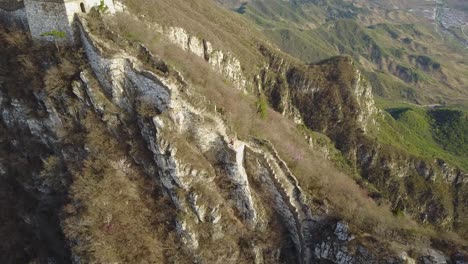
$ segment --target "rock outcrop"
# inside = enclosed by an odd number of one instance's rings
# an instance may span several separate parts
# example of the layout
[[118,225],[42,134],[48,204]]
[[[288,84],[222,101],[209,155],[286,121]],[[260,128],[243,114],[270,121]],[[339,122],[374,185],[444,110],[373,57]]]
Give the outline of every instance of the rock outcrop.
[[[314,215],[296,178],[270,142],[260,141],[243,141],[236,138],[236,134],[225,125],[223,116],[215,109],[206,108],[212,104],[206,101],[201,109],[198,104],[192,104],[190,97],[198,97],[187,90],[190,84],[182,84],[169,77],[162,77],[143,69],[143,65],[139,61],[124,54],[118,55],[108,58],[99,49],[99,41],[91,36],[84,25],[81,28],[83,43],[94,73],[102,78],[99,82],[114,104],[129,114],[137,114],[139,130],[148,150],[152,153],[154,163],[148,171],[153,172],[152,177],[158,181],[178,212],[175,221],[176,230],[180,240],[190,254],[198,261],[207,261],[203,253],[207,245],[202,232],[211,234],[211,239],[215,241],[227,236],[225,228],[239,221],[247,228],[259,232],[272,232],[264,213],[271,207],[281,218],[287,235],[293,243],[296,254],[292,255],[299,263],[312,263],[321,259],[327,259],[339,263],[371,263],[380,257],[354,240],[354,235],[349,233],[348,226],[345,222],[338,222],[332,233],[337,238],[335,243],[323,242],[323,236],[317,235],[325,222],[323,217]],[[267,262],[273,255],[265,255],[266,251],[283,250],[279,248],[269,248],[261,244],[255,243],[250,245],[248,251],[253,255],[258,263]],[[150,105],[150,119],[143,117],[140,110],[128,106],[141,104],[138,95],[143,93],[146,98],[149,93],[153,99]],[[251,180],[264,182],[259,189],[263,193],[268,193],[269,199],[261,198],[251,186]],[[111,130],[115,126],[111,118],[102,118]],[[370,120],[372,113],[367,112],[362,120]],[[229,239],[233,239],[240,234],[229,233]],[[187,151],[197,158],[191,159],[186,155]],[[237,261],[242,258],[242,251],[238,251]],[[357,243],[352,251],[350,243]],[[234,217],[228,210],[235,210]],[[191,138],[188,142],[181,138]],[[228,256],[218,256],[219,260]],[[372,105],[365,109],[373,110]],[[190,145],[191,151],[185,148]],[[367,94],[361,90],[356,92]],[[402,259],[396,255],[394,259]],[[128,98],[137,99],[133,102]]]
[[246,91],[247,80],[243,72],[240,61],[231,53],[215,49],[211,43],[207,40],[198,38],[198,37],[190,35],[182,28],[176,27],[170,27],[167,29],[162,29],[163,34],[167,36],[169,40],[183,49],[192,53],[204,59],[218,72],[227,79],[233,82],[237,88]]
[[[134,111],[131,106],[138,103],[138,100],[133,102],[127,99],[138,99],[131,95],[144,94],[146,99],[150,90],[153,98],[151,107],[157,115],[150,120],[138,117],[138,126],[148,149],[153,155],[154,164],[153,168],[157,168],[152,175],[159,182],[177,210],[176,229],[180,239],[195,259],[202,257],[196,253],[201,249],[200,235],[197,231],[202,223],[209,223],[214,237],[219,236],[217,229],[233,221],[232,216],[226,214],[226,207],[221,205],[229,201],[222,202],[222,194],[216,200],[201,203],[201,198],[214,195],[206,192],[216,192],[214,181],[226,181],[232,186],[227,193],[239,215],[239,220],[245,223],[247,228],[265,228],[265,219],[260,220],[258,207],[266,205],[256,203],[249,182],[249,177],[244,166],[245,152],[253,150],[249,143],[238,140],[226,127],[221,116],[212,109],[199,109],[185,99],[177,84],[170,80],[159,77],[142,69],[138,62],[124,54],[108,59],[104,57],[97,44],[85,29],[84,21],[80,27],[83,44],[91,66],[106,94],[112,98],[112,104],[130,113]],[[310,227],[311,213],[301,198],[289,197],[298,194],[293,190],[298,188],[296,179],[292,187],[285,187],[280,184],[278,177],[287,178],[281,171],[287,169],[284,162],[279,165],[273,162],[276,154],[269,154],[269,149],[255,145],[255,152],[268,157],[263,166],[255,170],[265,170],[276,192],[283,193],[276,198],[275,206],[287,221],[293,221],[291,235],[295,240],[298,253],[307,248],[304,237]],[[208,163],[194,165],[179,155],[182,145],[176,138],[186,134],[193,138],[192,143],[198,150],[192,154]],[[103,103],[99,104],[89,96],[91,103],[99,113],[103,114],[103,109],[110,109]],[[111,130],[119,125],[117,120],[110,118],[102,118]],[[300,254],[306,264],[311,262],[310,247],[308,254]],[[281,172],[283,176],[271,176]],[[274,163],[275,171],[271,170]],[[291,180],[283,179],[286,183]],[[225,179],[218,179],[224,175]],[[252,247],[252,251],[258,250]]]
[[[142,46],[132,47],[136,52],[108,52],[114,45],[92,34],[85,20],[79,19],[77,25],[83,51],[82,64],[75,68],[64,84],[59,85],[59,94],[49,87],[45,90],[37,87],[33,95],[17,95],[6,87],[0,74],[0,132],[6,134],[10,143],[0,142],[14,157],[7,157],[6,151],[1,150],[0,177],[8,177],[8,184],[26,193],[22,199],[30,199],[39,204],[38,209],[14,215],[27,227],[45,244],[52,245],[50,251],[29,249],[31,257],[23,261],[88,263],[121,262],[262,263],[414,263],[404,244],[401,251],[391,248],[369,235],[361,234],[344,221],[332,218],[325,212],[314,210],[309,196],[271,142],[255,138],[240,138],[227,124],[225,114],[211,102],[198,94],[184,78]],[[377,111],[369,97],[371,93],[358,73],[351,71],[351,92],[339,88],[323,89],[310,80],[306,69],[292,68],[275,57],[259,78],[261,90],[283,114],[307,125],[330,131],[343,124],[347,114],[364,133]],[[246,81],[239,62],[230,54],[214,50],[207,41],[192,37],[179,29],[171,28],[169,35],[186,50],[200,56],[241,89],[245,89]],[[340,102],[322,121],[309,113],[316,110],[316,102],[325,98],[328,93],[334,94]],[[429,247],[415,250],[422,253],[416,261],[423,263],[444,263],[445,255]],[[337,60],[348,71],[349,61]],[[41,86],[43,77],[39,82],[27,82],[32,86]],[[267,71],[279,71],[273,80]],[[283,81],[288,82],[291,89],[283,90]],[[21,166],[29,163],[29,176]],[[429,170],[422,164],[419,169],[425,173]],[[144,60],[129,54],[143,54]],[[158,244],[158,236],[168,239]],[[312,105],[305,105],[304,98],[311,101]]]
[[[425,160],[405,153],[392,146],[382,144],[368,135],[369,129],[379,129],[379,121],[383,114],[375,106],[371,87],[354,65],[350,58],[338,57],[305,67],[298,66],[265,46],[261,50],[268,62],[257,81],[260,88],[267,97],[274,108],[297,123],[304,124],[311,129],[325,134],[332,139],[334,145],[359,172],[361,176],[377,187],[380,192],[373,194],[375,198],[387,198],[395,211],[401,210],[423,222],[427,222],[448,229],[460,226],[460,222],[466,213],[465,206],[458,199],[466,201],[466,173],[460,170],[449,166],[442,160]],[[410,182],[419,177],[423,181],[425,197],[417,196],[410,186],[415,186]],[[387,191],[399,189],[397,193]],[[330,150],[322,150],[326,155]],[[307,135],[310,144],[313,140]]]

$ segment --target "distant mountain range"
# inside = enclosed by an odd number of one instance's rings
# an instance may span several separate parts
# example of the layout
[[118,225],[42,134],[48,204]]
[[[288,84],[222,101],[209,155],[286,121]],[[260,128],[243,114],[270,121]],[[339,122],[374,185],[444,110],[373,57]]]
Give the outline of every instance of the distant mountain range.
[[468,3],[460,1],[422,1],[418,0],[402,1],[367,1],[357,0],[351,1],[331,0],[291,1],[270,0],[256,1],[234,1],[222,0],[222,4],[231,8],[257,24],[274,43],[280,46],[282,50],[308,63],[313,63],[335,55],[345,54],[350,55],[358,61],[375,88],[376,95],[383,98],[402,100],[423,105],[428,104],[437,104],[450,105],[465,108],[468,103],[468,45],[468,7]]

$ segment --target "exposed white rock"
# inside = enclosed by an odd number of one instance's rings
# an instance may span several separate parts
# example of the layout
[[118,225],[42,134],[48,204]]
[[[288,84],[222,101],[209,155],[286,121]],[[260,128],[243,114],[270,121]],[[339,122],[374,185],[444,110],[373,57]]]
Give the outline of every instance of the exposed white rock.
[[198,56],[202,58],[204,58],[205,54],[204,43],[203,45],[203,40],[193,36],[191,36],[188,41],[188,50]]
[[354,95],[356,96],[358,104],[360,108],[359,115],[357,118],[362,127],[365,132],[368,126],[372,124],[372,125],[376,125],[375,116],[379,111],[375,105],[371,85],[366,81],[365,81],[363,76],[360,71],[361,70],[356,70],[356,81],[354,85]]
[[220,222],[218,221],[220,221],[222,217],[220,213],[219,212],[219,208],[217,207],[215,208],[214,208],[210,211],[209,216],[209,221],[211,221],[211,223],[216,224]]
[[80,78],[84,85],[85,90],[94,108],[102,114],[105,110],[105,106],[103,102],[98,98],[99,96],[98,94],[99,92],[93,89],[93,88],[90,84],[86,73],[85,72],[81,72],[80,74]]
[[114,2],[114,6],[115,12],[124,12],[128,9],[127,8],[121,1],[112,1]]
[[348,240],[349,236],[348,231],[348,225],[347,223],[343,221],[339,221],[336,226],[334,233],[338,238],[340,240],[344,241]]
[[78,81],[73,81],[72,84],[72,91],[74,95],[78,97],[81,101],[84,101],[85,99],[85,95],[83,93],[82,83]]
[[[151,118],[138,117],[138,128],[145,143],[145,147],[151,152],[154,163],[146,169],[150,176],[158,180],[177,211],[176,230],[181,241],[195,254],[203,242],[197,231],[199,227],[207,228],[209,233],[208,238],[214,240],[224,238],[224,230],[234,216],[236,223],[248,224],[253,228],[258,228],[260,207],[257,197],[252,195],[255,189],[250,184],[246,169],[246,156],[253,152],[259,157],[255,166],[262,180],[261,189],[269,195],[266,204],[271,205],[281,218],[296,249],[302,263],[313,263],[313,257],[338,263],[365,263],[361,259],[371,259],[367,251],[350,252],[346,245],[352,237],[345,222],[339,222],[334,231],[336,236],[329,241],[321,241],[315,245],[314,229],[316,223],[297,180],[272,146],[247,141],[243,142],[232,136],[221,118],[206,107],[206,100],[201,100],[199,104],[195,103],[181,95],[179,88],[172,81],[143,70],[135,59],[125,54],[114,55],[117,63],[103,56],[85,33],[82,33],[86,51],[96,75],[101,75],[99,82],[106,90],[100,94],[107,96],[112,103],[119,106],[119,110],[136,111],[131,106],[144,99],[162,114]],[[219,197],[220,203],[215,205],[206,203],[203,191],[199,192],[193,185],[198,182],[208,183],[209,191],[218,192],[218,188],[212,179],[228,176],[230,184],[228,198]],[[203,41],[192,41],[191,36],[183,37],[181,31],[176,30],[174,34],[177,41],[187,41],[187,49],[200,56],[202,46],[204,56],[209,53],[215,64],[230,59],[212,50],[210,44]],[[197,160],[208,164],[190,164],[189,159],[179,154],[185,153],[176,141],[190,139],[190,155],[199,155]],[[257,263],[263,262],[261,249],[252,244],[251,249]],[[96,101],[93,105],[97,112],[106,111],[107,106]],[[234,62],[232,69],[227,69],[226,73],[233,75],[241,66]],[[88,94],[89,100],[96,93],[90,89]],[[233,252],[231,257],[234,262],[238,252]],[[362,257],[355,258],[356,253]],[[181,148],[178,152],[176,146]]]
[[400,257],[400,258],[403,262],[405,264],[416,264],[416,261],[410,257],[408,256],[407,252],[402,252],[399,257]]
[[169,27],[166,31],[166,35],[169,39],[172,42],[180,47],[185,50],[189,50],[189,40],[190,36],[188,34],[183,28],[175,27]]
[[427,249],[424,251],[426,251],[424,255],[417,260],[423,264],[446,264],[447,262],[447,260],[445,256],[440,252],[433,249]]
[[198,248],[199,244],[197,237],[193,231],[190,228],[186,221],[178,218],[176,220],[176,231],[178,234],[182,243],[186,245],[190,250],[195,250]]
[[189,201],[190,205],[197,217],[200,222],[204,222],[204,220],[206,212],[206,208],[202,203],[200,206],[199,201],[199,196],[196,194],[192,192],[189,195]]
[[254,251],[253,249],[254,259],[254,263],[257,264],[261,264],[265,263],[265,261],[263,257],[263,253],[261,248],[254,246],[253,245]]
[[242,69],[240,61],[229,52],[224,52],[220,50],[215,50],[210,42],[188,34],[184,29],[177,27],[169,27],[164,33],[170,41],[187,51],[189,51],[209,62],[215,71],[219,72],[227,79],[233,82],[237,87],[237,88],[245,91],[247,82]]
[[248,220],[251,225],[255,225],[257,222],[257,213],[255,209],[253,200],[249,184],[247,175],[243,164],[244,160],[244,155],[245,143],[241,141],[234,139],[232,142],[228,143],[229,149],[225,152],[223,159],[225,159],[227,171],[228,175],[235,186],[236,186],[234,195],[236,196],[235,202],[238,209],[246,220]]

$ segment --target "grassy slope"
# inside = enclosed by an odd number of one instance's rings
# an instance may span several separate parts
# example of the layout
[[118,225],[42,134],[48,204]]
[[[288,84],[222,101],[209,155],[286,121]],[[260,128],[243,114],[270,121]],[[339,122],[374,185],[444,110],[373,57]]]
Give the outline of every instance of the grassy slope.
[[[224,50],[234,52],[241,61],[243,66],[248,67],[257,65],[260,54],[256,52],[256,46],[258,42],[266,40],[256,27],[252,26],[251,22],[236,13],[228,11],[211,1],[189,0],[191,1],[177,0],[166,1],[164,0],[125,0],[124,3],[136,14],[143,15],[145,19],[166,26],[177,26],[183,28],[193,35],[208,39],[214,46]],[[140,30],[132,26],[130,30]],[[151,33],[146,38],[155,35]],[[152,42],[151,38],[145,41]],[[248,68],[244,71],[249,72]]]
[[[398,24],[369,13],[369,10],[357,8],[337,1],[323,1],[319,4],[309,2],[297,4],[276,0],[254,1],[237,10],[245,16],[262,27],[266,35],[286,52],[306,62],[316,62],[331,56],[341,54],[353,55],[361,63],[363,68],[367,71],[374,86],[378,87],[377,94],[389,98],[421,102],[445,102],[456,104],[456,99],[462,98],[466,104],[468,97],[468,80],[463,73],[468,72],[468,66],[466,59],[468,52],[449,39],[436,33],[431,26],[422,20],[415,24],[408,24],[416,19],[408,19],[404,16]],[[372,18],[381,22],[373,26],[365,26],[356,18],[358,15]],[[382,74],[375,74],[375,70],[380,70]],[[424,65],[429,62],[434,64]],[[437,65],[434,70],[432,65]]]
[[[355,8],[337,8],[339,1],[326,1],[329,10],[327,13],[312,2],[295,4],[275,0],[253,1],[236,10],[262,27],[265,34],[285,51],[306,62],[315,62],[334,55],[349,54],[359,61],[368,78],[373,85],[376,95],[383,98],[380,102],[385,102],[384,109],[399,108],[399,100],[422,103],[448,103],[454,109],[467,110],[468,105],[464,99],[468,91],[464,85],[468,84],[466,76],[468,62],[460,54],[468,53],[448,40],[442,39],[427,24],[381,23],[370,26],[364,26],[352,15],[357,13],[366,15],[366,10]],[[443,124],[434,119],[434,115],[442,115],[453,112],[441,111],[431,112],[411,104],[402,103],[403,107],[409,107],[408,111],[398,117],[387,114],[381,121],[381,128],[375,135],[381,142],[397,146],[402,150],[425,159],[439,158],[466,170],[468,170],[467,152],[456,152],[455,149],[464,149],[467,143],[459,134],[464,132],[464,123],[467,119],[459,118],[455,123]]]
[[382,142],[396,146],[405,151],[430,160],[439,158],[456,165],[466,171],[468,171],[468,115],[465,111],[445,109],[428,109],[405,103],[396,104],[390,101],[382,99],[378,101],[379,106],[385,109],[387,113],[383,117],[384,122],[380,122],[381,126],[374,134]]
[[[126,36],[130,33],[133,35],[132,39],[146,44],[154,52],[184,72],[197,90],[212,100],[218,105],[223,105],[232,116],[234,124],[241,136],[254,135],[269,139],[274,142],[280,153],[292,167],[293,171],[299,177],[304,189],[310,191],[311,196],[328,199],[339,215],[361,229],[385,237],[396,229],[393,235],[407,237],[407,230],[415,227],[402,220],[395,219],[388,214],[388,209],[376,207],[368,199],[363,199],[367,194],[358,188],[350,193],[351,184],[348,180],[338,175],[334,164],[311,162],[323,160],[309,150],[304,149],[305,145],[303,140],[298,137],[300,133],[289,123],[278,120],[278,114],[271,111],[266,123],[256,118],[245,118],[254,116],[256,99],[251,97],[233,93],[232,89],[224,82],[219,82],[219,77],[209,74],[209,70],[199,64],[200,58],[188,58],[177,48],[165,42],[163,38],[149,28],[143,29],[141,20],[118,18],[117,23],[112,25],[121,35]],[[168,23],[186,28],[191,34],[198,34],[209,39],[214,38],[215,45],[226,50],[230,50],[240,57],[248,75],[250,69],[262,61],[255,47],[259,44],[255,41],[264,39],[261,34],[238,14],[234,13],[229,14],[229,20],[225,19],[226,11],[213,5],[208,1],[195,0],[190,2],[191,9],[185,18],[185,13],[180,17],[176,17],[180,13],[178,0],[173,4],[161,1],[156,1],[145,12],[146,16],[144,19],[164,24]],[[389,127],[387,137],[380,135],[382,141],[392,143],[391,138],[398,138],[403,126],[395,121],[396,127],[392,127],[390,122],[383,125]],[[140,6],[144,6],[145,0],[128,0],[130,7],[135,6],[135,12],[140,12]],[[404,148],[405,142],[401,142],[401,149],[420,156],[422,151],[415,151],[411,148]],[[269,131],[264,131],[261,127],[269,127],[272,123],[279,126]],[[379,231],[368,228],[376,224],[383,226]],[[424,141],[414,141],[420,146],[424,146]],[[164,14],[150,8],[156,9],[163,8]],[[225,37],[217,34],[238,34]],[[435,153],[441,149],[434,146]],[[250,37],[253,31],[255,38]],[[402,238],[392,237],[396,240]],[[456,161],[451,163],[460,164]],[[327,43],[323,42],[325,48]],[[355,27],[351,25],[342,25]]]
[[[298,177],[304,189],[308,191],[311,196],[328,200],[338,215],[351,222],[354,226],[383,238],[387,237],[399,241],[408,239],[413,240],[420,236],[427,238],[427,230],[423,230],[405,217],[401,218],[393,216],[386,206],[378,206],[369,198],[367,193],[362,189],[351,179],[336,169],[335,165],[325,160],[305,143],[302,127],[298,128],[295,124],[268,108],[266,117],[262,118],[257,114],[257,99],[252,95],[246,95],[232,88],[228,82],[224,81],[211,71],[207,65],[202,59],[186,53],[174,46],[165,42],[157,33],[151,33],[151,30],[145,29],[133,18],[118,17],[113,21],[108,21],[120,35],[125,36],[130,32],[140,32],[140,35],[133,36],[136,41],[140,41],[147,45],[156,54],[177,68],[192,85],[193,90],[205,96],[223,108],[230,115],[232,123],[241,138],[247,138],[251,136],[269,139],[273,142],[281,155],[290,165],[292,170]],[[177,4],[164,11],[170,14],[177,12]],[[185,27],[184,20],[179,20],[178,26]],[[221,43],[228,47],[229,43]],[[202,19],[196,23],[203,23]],[[191,12],[197,12],[196,8]]]

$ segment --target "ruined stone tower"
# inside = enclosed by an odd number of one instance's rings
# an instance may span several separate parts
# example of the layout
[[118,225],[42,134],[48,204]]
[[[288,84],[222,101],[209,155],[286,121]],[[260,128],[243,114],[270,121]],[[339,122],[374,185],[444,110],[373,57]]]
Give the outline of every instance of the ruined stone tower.
[[[27,21],[27,25],[33,38],[41,40],[50,40],[54,39],[46,33],[55,32],[62,32],[66,35],[62,40],[73,41],[72,23],[75,14],[80,13],[87,13],[93,7],[99,6],[101,4],[101,0],[26,0],[22,1],[12,0],[4,0],[4,7],[0,4],[1,11],[0,15],[7,16],[7,13],[13,15],[19,14],[23,16],[22,19]],[[103,4],[107,7],[109,12],[113,13],[115,10],[113,0],[103,0]],[[17,20],[20,18],[16,17],[14,18]]]

